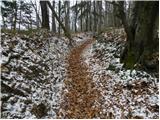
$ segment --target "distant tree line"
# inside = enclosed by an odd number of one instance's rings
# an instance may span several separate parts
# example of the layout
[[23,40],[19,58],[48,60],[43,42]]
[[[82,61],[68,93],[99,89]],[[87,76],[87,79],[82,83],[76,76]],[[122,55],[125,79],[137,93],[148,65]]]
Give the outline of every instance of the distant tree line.
[[100,1],[69,1],[49,1],[49,2],[53,8],[58,17],[59,21],[58,23],[57,19],[56,19],[54,14],[50,13],[49,7],[47,1],[39,1],[39,6],[35,0],[30,0],[26,2],[22,0],[2,0],[1,8],[2,14],[2,28],[13,29],[22,29],[19,27],[24,26],[26,30],[27,29],[32,29],[34,25],[34,28],[38,28],[40,27],[52,30],[53,32],[62,33],[63,29],[59,22],[60,22],[65,26],[67,30],[74,32],[87,31],[99,31],[103,30],[107,27],[118,27],[122,26],[121,22],[115,15],[116,8],[111,4],[107,1],[104,0]]
[[[127,36],[127,40],[125,48],[121,55],[121,60],[127,68],[132,68],[139,64],[143,65],[146,69],[158,69],[157,65],[157,61],[151,61],[151,56],[153,56],[153,53],[157,52],[159,48],[158,28],[159,22],[159,10],[158,12],[159,6],[158,1],[104,1],[106,0],[99,1],[95,0],[81,1],[53,1],[55,0],[49,1],[40,1],[38,8],[36,1],[24,2],[22,0],[18,0],[10,1],[2,0],[1,10],[2,16],[2,28],[9,28],[14,30],[18,29],[20,30],[22,25],[29,29],[33,29],[33,26],[37,28],[41,27],[52,31],[56,33],[62,34],[63,33],[68,37],[70,41],[70,45],[72,46],[71,32],[89,32],[89,31],[97,33],[104,31],[109,27],[124,27]],[[41,13],[39,9],[39,8],[41,8]]]
[[[1,6],[2,21],[2,25],[1,27],[5,29],[14,29],[14,30],[18,29],[20,30],[22,26],[26,28],[24,29],[32,29],[33,26],[35,26],[39,27],[39,22],[37,16],[33,16],[33,12],[35,7],[35,3],[29,2],[25,2],[22,0],[12,0],[8,1],[6,0],[2,0],[1,3],[2,3]],[[36,17],[35,19],[32,17]]]
[[[52,7],[57,15],[60,22],[69,30],[73,32],[83,31],[84,32],[91,31],[95,31],[95,32],[103,30],[107,27],[118,27],[122,26],[121,20],[117,18],[114,12],[116,11],[114,5],[109,3],[108,1],[98,1],[94,0],[96,1],[74,1],[74,3],[71,7],[71,1],[60,1],[56,2],[54,1],[52,2]],[[49,26],[49,24],[45,24],[43,23],[48,23],[50,22],[48,18],[49,18],[47,5],[48,3],[51,4],[47,1],[42,1],[40,2],[41,6],[41,10],[42,9],[46,11],[42,11],[42,27],[47,29],[51,28]],[[58,26],[55,22],[57,19],[55,21],[55,17],[53,14],[52,19],[52,31],[58,30],[55,32],[61,33],[63,29],[59,22]],[[56,7],[57,4],[57,9]]]

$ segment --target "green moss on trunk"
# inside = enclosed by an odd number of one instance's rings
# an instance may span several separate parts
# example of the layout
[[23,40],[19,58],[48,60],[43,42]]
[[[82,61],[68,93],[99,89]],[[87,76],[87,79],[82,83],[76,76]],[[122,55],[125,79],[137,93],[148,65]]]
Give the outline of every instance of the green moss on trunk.
[[127,54],[126,58],[124,60],[124,67],[128,69],[133,69],[134,66],[136,62],[135,58],[135,54],[134,56],[133,52],[129,51]]

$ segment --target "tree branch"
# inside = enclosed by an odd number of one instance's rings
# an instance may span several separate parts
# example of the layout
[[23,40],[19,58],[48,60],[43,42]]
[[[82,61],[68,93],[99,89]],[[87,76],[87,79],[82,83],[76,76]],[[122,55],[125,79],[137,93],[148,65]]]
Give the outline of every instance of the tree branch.
[[68,31],[60,20],[56,13],[54,9],[49,1],[46,1],[53,14],[62,28],[66,37],[69,39],[69,45],[72,46],[72,40],[70,32]]
[[1,83],[2,91],[5,91],[10,93],[14,93],[15,95],[19,95],[25,97],[28,95],[25,95],[22,91],[18,89],[12,88],[6,84],[2,82]]
[[33,7],[35,10],[37,16],[39,20],[40,24],[42,24],[41,20],[37,11],[37,9],[32,1],[32,0],[31,1],[31,3]]
[[5,66],[9,64],[12,59],[17,59],[21,57],[25,52],[22,52],[22,53],[15,55],[11,55],[8,60],[7,62],[0,64],[3,66]]

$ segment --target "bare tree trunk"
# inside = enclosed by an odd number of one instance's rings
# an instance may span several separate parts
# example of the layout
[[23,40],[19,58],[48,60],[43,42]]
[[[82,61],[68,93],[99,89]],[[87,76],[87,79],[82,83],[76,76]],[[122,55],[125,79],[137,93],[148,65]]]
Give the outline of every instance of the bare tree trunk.
[[90,0],[89,2],[89,24],[90,22],[89,26],[89,30],[92,31],[92,16],[91,12],[92,4]]
[[2,15],[3,27],[4,30],[6,27],[6,25],[5,20],[3,15]]
[[[59,1],[58,8],[59,19],[61,22],[61,1]],[[58,32],[60,36],[61,31],[60,27],[61,28],[60,22],[59,25]]]
[[47,6],[47,1],[40,1],[41,8],[42,16],[42,28],[45,28],[49,30],[50,29],[49,24],[49,15],[48,11],[49,13]]
[[[52,14],[52,30],[55,34],[56,32],[56,28],[55,17],[53,13]],[[53,3],[52,5],[54,10],[55,8],[55,1],[53,0],[52,4]]]
[[85,29],[86,33],[88,31],[89,21],[89,14],[88,16],[89,10],[89,1],[85,1],[87,2],[86,9],[87,9],[86,14],[86,31]]
[[100,32],[102,28],[102,1],[97,1],[98,7],[98,12],[100,16],[99,17],[98,26],[99,24],[98,31],[99,32]]
[[13,29],[16,30],[17,18],[17,8],[18,10],[17,6],[17,2],[15,0],[15,7],[14,20]]
[[65,3],[65,25],[66,29],[70,30],[70,23],[69,25],[70,19],[70,7],[69,9],[70,5],[70,1],[65,1],[64,5]]
[[29,17],[30,21],[30,27],[32,30],[32,21],[31,17],[32,17],[30,13],[30,19]]
[[72,47],[73,47],[72,43],[72,39],[71,36],[70,31],[67,30],[59,18],[59,17],[56,13],[53,7],[49,1],[46,1],[49,7],[52,11],[52,12],[59,23],[59,24],[62,28],[66,37],[69,39],[69,46]]
[[[113,26],[112,22],[113,23],[112,17],[112,13],[110,11],[108,11],[108,25],[109,27]],[[108,10],[112,9],[112,7],[109,3],[108,5],[108,9],[110,9]]]
[[105,18],[104,25],[105,23],[105,28],[109,26],[109,14],[108,16],[109,12],[108,10],[109,6],[109,5],[107,1],[105,1]]
[[98,31],[97,30],[97,25],[96,12],[96,1],[95,0],[93,1],[94,9],[94,32]]
[[158,31],[158,22],[159,16],[158,11],[159,5],[157,1],[151,1],[145,2],[143,1],[139,2],[135,2],[134,7],[132,13],[132,18],[129,24],[128,20],[127,22],[125,11],[124,13],[124,2],[120,1],[118,5],[119,16],[121,19],[125,29],[127,35],[127,39],[126,46],[121,57],[121,62],[124,62],[125,67],[128,68],[132,68],[136,65],[134,64],[141,64],[142,68],[153,70],[158,70],[157,63],[158,65],[158,61],[154,61],[152,58],[153,53],[157,52],[158,50],[158,42],[159,44],[157,29]]
[[77,2],[76,0],[76,4],[75,13],[75,19],[74,24],[75,32],[77,32],[77,13],[78,15],[77,10]]
[[35,3],[32,2],[32,0],[31,1],[31,5],[32,5],[36,13],[36,20],[37,28],[39,28],[39,25],[42,25],[42,22],[40,18],[38,8],[35,0]]
[[19,24],[19,32],[20,30],[21,22],[22,16],[21,18],[22,14],[21,16],[21,11],[20,9],[20,13]]
[[[81,16],[80,20],[81,32],[83,31],[83,20]],[[81,13],[82,15],[83,10],[83,6],[82,5],[80,9]],[[82,3],[84,1],[81,1],[81,5]]]

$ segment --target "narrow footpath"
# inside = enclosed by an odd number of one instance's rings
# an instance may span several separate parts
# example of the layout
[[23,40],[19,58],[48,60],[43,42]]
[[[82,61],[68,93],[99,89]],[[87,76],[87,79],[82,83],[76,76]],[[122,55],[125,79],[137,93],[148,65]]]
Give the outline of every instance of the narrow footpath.
[[92,39],[88,40],[79,46],[74,48],[71,51],[68,57],[68,61],[69,65],[67,69],[68,71],[68,79],[64,81],[65,87],[64,86],[65,89],[63,95],[63,101],[60,106],[59,117],[60,118],[84,118],[94,118],[99,115],[98,114],[100,109],[99,108],[96,104],[100,96],[99,92],[96,88],[94,82],[93,82],[89,72],[88,71],[88,67],[83,61],[82,56],[81,58],[83,51],[95,40]]

